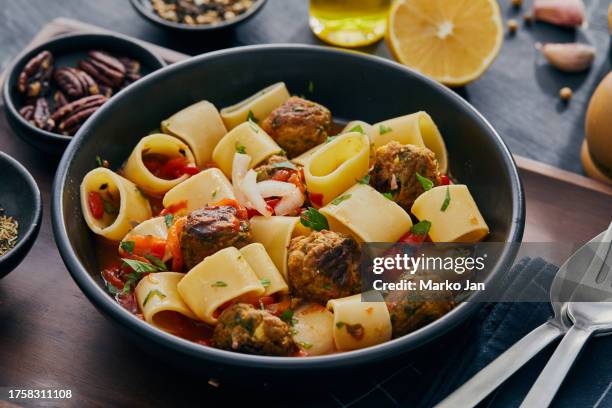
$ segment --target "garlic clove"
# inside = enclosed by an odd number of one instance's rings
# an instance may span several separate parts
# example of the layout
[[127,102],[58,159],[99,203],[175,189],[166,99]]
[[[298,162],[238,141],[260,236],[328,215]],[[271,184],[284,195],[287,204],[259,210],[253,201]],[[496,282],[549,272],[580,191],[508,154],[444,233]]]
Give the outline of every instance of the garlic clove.
[[551,43],[542,45],[538,43],[535,47],[540,50],[549,63],[561,71],[570,72],[579,72],[588,69],[592,64],[595,58],[596,50],[594,46],[580,43]]
[[582,25],[585,20],[585,8],[582,0],[535,0],[533,8],[534,19],[557,25],[568,27],[576,27]]

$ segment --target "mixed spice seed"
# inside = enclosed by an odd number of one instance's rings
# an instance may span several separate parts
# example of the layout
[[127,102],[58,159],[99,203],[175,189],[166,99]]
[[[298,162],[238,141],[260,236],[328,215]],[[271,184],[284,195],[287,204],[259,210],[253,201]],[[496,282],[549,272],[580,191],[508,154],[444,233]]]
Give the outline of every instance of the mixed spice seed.
[[168,21],[190,25],[209,24],[215,24],[230,20],[247,11],[257,0],[151,0],[154,11],[162,18]]
[[19,226],[17,221],[12,217],[8,216],[4,214],[4,210],[0,207],[0,256],[2,256],[9,252],[16,245],[18,238],[18,232]]
[[141,63],[130,58],[115,56],[100,50],[89,51],[87,57],[78,62],[77,67],[54,67],[54,57],[50,51],[44,50],[29,60],[18,77],[17,90],[22,96],[23,105],[19,112],[28,122],[41,129],[69,136],[74,135],[84,122],[114,94],[141,77]]

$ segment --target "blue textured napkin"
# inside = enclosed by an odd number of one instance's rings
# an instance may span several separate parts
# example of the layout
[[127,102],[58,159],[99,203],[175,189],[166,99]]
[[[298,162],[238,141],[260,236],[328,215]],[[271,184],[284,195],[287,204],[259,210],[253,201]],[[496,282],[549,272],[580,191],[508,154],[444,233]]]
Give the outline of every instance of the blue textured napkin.
[[[431,407],[467,380],[526,334],[547,320],[553,313],[548,303],[498,303],[485,305],[470,323],[461,327],[452,334],[443,338],[388,370],[378,370],[367,378],[356,374],[350,387],[340,387],[327,398],[317,401],[302,401],[308,405],[315,402],[317,406],[392,407]],[[612,336],[592,339],[570,373],[553,403],[553,407],[612,407]],[[554,343],[524,367],[480,405],[484,407],[518,407],[558,343]],[[547,293],[557,268],[541,259],[523,259],[514,266],[506,278],[509,290],[541,291]]]

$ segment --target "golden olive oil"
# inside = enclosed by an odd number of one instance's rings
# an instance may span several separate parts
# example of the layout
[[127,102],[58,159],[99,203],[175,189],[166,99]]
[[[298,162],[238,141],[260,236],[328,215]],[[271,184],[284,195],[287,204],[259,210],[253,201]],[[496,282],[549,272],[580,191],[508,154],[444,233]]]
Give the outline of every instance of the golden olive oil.
[[331,44],[344,47],[358,47],[371,44],[379,40],[384,36],[386,29],[388,12],[392,0],[310,0],[310,25],[314,33],[322,40]]

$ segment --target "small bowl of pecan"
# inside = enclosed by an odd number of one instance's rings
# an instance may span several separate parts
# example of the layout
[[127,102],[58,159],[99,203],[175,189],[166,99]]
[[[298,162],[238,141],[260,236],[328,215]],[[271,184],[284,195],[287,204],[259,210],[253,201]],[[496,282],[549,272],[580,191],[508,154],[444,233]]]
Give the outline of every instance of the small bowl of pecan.
[[161,27],[188,32],[198,32],[222,29],[234,26],[252,17],[262,9],[267,0],[131,0],[131,4],[140,15],[149,21]]
[[15,60],[3,85],[4,106],[9,123],[16,134],[30,144],[48,153],[61,154],[72,138],[85,122],[90,117],[107,101],[132,83],[166,65],[162,59],[139,44],[121,35],[109,34],[72,34],[55,38],[23,53]]

